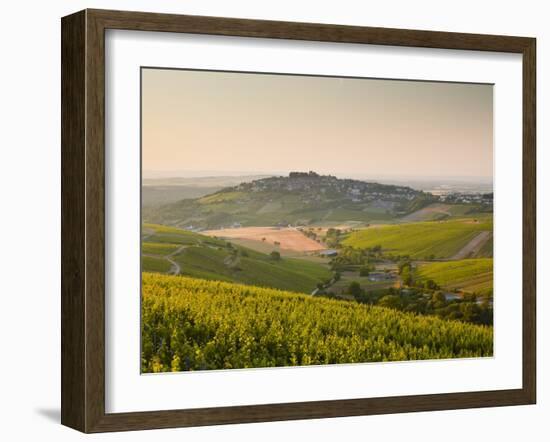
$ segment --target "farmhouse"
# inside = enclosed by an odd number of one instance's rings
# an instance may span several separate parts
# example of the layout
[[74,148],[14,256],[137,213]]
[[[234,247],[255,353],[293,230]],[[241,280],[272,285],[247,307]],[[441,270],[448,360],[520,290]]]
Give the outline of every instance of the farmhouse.
[[338,255],[338,253],[336,250],[332,249],[328,249],[320,252],[319,253],[321,256],[326,257],[334,257]]
[[446,301],[449,301],[458,300],[462,298],[459,294],[456,293],[446,292],[445,291],[444,296]]
[[368,277],[369,281],[374,282],[386,281],[395,279],[394,278],[394,277],[391,273],[387,272],[371,272]]

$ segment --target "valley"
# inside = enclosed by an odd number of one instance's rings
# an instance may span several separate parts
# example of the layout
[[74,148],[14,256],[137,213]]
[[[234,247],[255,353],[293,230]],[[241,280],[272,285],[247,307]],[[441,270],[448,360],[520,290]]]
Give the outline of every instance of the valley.
[[283,258],[271,247],[270,253],[264,253],[230,242],[177,228],[151,224],[145,224],[142,244],[142,271],[184,275],[203,279],[247,283],[255,286],[275,288],[292,291],[310,293],[316,288],[318,284],[331,279],[331,272],[326,265],[299,259]]
[[[189,198],[157,207],[147,221],[158,220],[162,223],[143,223],[142,258],[143,271],[189,276],[195,278],[247,284],[256,287],[268,287],[347,301],[382,305],[442,316],[463,317],[455,310],[471,304],[488,312],[492,307],[492,200],[485,196],[447,194],[439,196],[402,186],[339,179],[314,173],[295,172],[286,177],[269,177],[240,183],[197,198]],[[484,313],[481,320],[469,317],[468,321],[488,320]]]
[[[492,357],[493,353],[493,257],[494,85],[488,84],[325,75],[321,74],[219,71],[204,65],[204,69],[145,67],[140,68],[141,248],[141,372],[148,373],[443,359]],[[133,225],[121,236],[136,238]],[[115,187],[124,192],[134,181]]]

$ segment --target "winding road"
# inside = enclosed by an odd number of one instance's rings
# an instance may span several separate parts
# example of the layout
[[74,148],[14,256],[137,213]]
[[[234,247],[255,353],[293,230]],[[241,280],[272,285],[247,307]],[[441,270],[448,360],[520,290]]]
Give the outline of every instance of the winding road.
[[171,263],[172,267],[170,270],[170,274],[178,275],[181,271],[181,265],[171,258],[177,255],[184,249],[190,246],[188,245],[182,245],[179,247],[173,252],[168,255],[164,256],[165,259]]
[[168,273],[170,274],[177,275],[181,273],[181,265],[172,258],[180,253],[184,249],[190,247],[189,245],[182,245],[171,253],[167,255],[163,255],[149,254],[144,253],[143,256],[160,259],[159,258],[167,260],[172,266]]

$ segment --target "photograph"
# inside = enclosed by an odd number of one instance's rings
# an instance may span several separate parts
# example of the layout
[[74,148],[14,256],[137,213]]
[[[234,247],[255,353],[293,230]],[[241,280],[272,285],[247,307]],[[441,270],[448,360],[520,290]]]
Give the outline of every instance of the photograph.
[[493,357],[493,223],[494,105],[493,84],[371,78],[283,73],[179,69],[141,66],[141,374],[209,370],[249,369]]

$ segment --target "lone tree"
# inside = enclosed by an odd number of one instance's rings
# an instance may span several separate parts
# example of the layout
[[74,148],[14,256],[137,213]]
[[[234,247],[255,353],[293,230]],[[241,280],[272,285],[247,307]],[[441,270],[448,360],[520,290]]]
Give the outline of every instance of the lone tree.
[[359,275],[362,277],[368,277],[370,272],[370,267],[368,266],[362,266],[359,271]]
[[349,284],[348,289],[348,294],[349,294],[355,297],[355,296],[359,296],[362,294],[362,290],[360,285],[359,282],[355,281],[353,281]]
[[434,280],[430,279],[424,282],[426,283],[424,284],[425,288],[429,289],[434,290],[438,289],[439,287],[435,282]]
[[272,251],[270,254],[271,259],[275,261],[277,261],[281,260],[281,256],[279,252],[277,251]]

